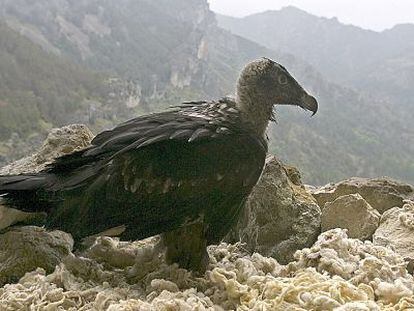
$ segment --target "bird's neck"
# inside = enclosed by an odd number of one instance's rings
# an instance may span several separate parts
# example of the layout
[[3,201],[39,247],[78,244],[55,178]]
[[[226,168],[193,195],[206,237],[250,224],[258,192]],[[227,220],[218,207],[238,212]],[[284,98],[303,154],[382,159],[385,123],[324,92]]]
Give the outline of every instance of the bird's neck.
[[272,104],[267,102],[266,97],[256,93],[252,88],[244,87],[239,83],[236,94],[236,106],[240,113],[240,117],[244,123],[248,124],[254,132],[260,136],[264,136],[270,119],[272,118]]

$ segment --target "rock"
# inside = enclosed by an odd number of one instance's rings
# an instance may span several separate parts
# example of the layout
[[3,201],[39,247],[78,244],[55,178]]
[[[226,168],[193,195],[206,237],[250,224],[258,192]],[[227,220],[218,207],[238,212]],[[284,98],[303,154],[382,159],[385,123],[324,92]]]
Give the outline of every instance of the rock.
[[414,201],[407,201],[402,207],[395,207],[387,211],[382,215],[378,229],[375,232],[373,236],[373,241],[375,245],[389,246],[393,248],[396,252],[405,258],[409,263],[409,269],[413,272],[414,262]]
[[23,224],[27,224],[42,223],[45,219],[46,213],[42,212],[36,213],[31,213],[22,211],[5,206],[1,197],[0,198],[0,231],[8,227],[17,223]]
[[295,167],[287,165],[283,165],[283,167],[289,179],[294,185],[298,186],[302,186],[301,177],[301,175],[298,169]]
[[[11,228],[0,236],[0,283],[16,281],[27,272],[34,270],[39,267],[42,268],[48,272],[52,272],[57,264],[70,253],[73,246],[73,240],[70,235],[61,231],[52,231],[48,232],[41,228],[33,226]],[[0,169],[0,175],[30,173],[39,171],[43,169],[57,157],[84,148],[89,145],[93,137],[93,133],[84,125],[74,124],[52,130],[40,149],[32,155],[12,163]],[[42,213],[27,213],[3,206],[0,197],[0,227],[3,228],[18,221],[40,220],[45,215]]]
[[0,169],[0,175],[18,174],[38,172],[45,168],[47,164],[51,163],[57,157],[79,150],[88,146],[93,138],[93,134],[85,125],[79,124],[73,124],[59,128],[54,128],[49,134],[39,151],[30,156],[24,158],[14,162]]
[[332,202],[327,202],[323,210],[322,209],[321,224],[322,232],[336,228],[343,228],[348,230],[348,236],[351,238],[356,238],[362,240],[366,240],[370,239],[375,231],[378,227],[381,216],[378,211],[373,208],[358,194],[352,194],[339,197]]
[[414,198],[414,188],[410,185],[385,177],[372,179],[356,177],[354,177],[335,184],[329,184],[312,192],[322,210],[324,207],[326,202],[331,202],[341,196],[345,195],[358,193],[374,208],[382,214],[387,210],[395,206],[402,207],[404,200]]
[[32,271],[39,267],[50,273],[54,271],[56,265],[59,264],[64,257],[70,254],[73,246],[73,240],[70,235],[61,231],[52,231],[48,232],[44,229],[32,226],[12,228],[6,233],[0,235],[0,283],[3,284],[16,281],[27,272]]
[[[321,212],[319,207],[311,195],[307,193],[301,183],[297,173],[292,168],[286,169],[275,157],[271,156],[266,159],[264,171],[260,180],[253,190],[247,201],[239,221],[232,233],[232,238],[247,243],[248,250],[258,252],[265,256],[270,256],[282,263],[287,263],[292,259],[295,251],[313,244],[320,232],[320,220]],[[289,179],[289,175],[295,177],[293,182]]]

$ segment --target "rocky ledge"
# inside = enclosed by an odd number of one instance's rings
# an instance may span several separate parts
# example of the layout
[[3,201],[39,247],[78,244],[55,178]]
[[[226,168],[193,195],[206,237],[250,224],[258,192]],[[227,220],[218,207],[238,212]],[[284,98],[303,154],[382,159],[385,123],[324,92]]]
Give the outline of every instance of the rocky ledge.
[[[414,279],[411,272],[414,262],[414,191],[412,186],[387,178],[372,179],[354,178],[319,188],[304,186],[296,169],[282,164],[277,158],[270,156],[267,160],[263,176],[249,198],[243,215],[222,244],[208,247],[210,262],[206,273],[201,278],[175,265],[166,265],[164,250],[157,237],[135,242],[121,242],[115,238],[101,237],[95,239],[89,248],[80,253],[73,254],[73,242],[71,236],[61,231],[49,231],[35,226],[13,227],[0,234],[0,310],[272,310],[414,310]],[[92,137],[90,131],[83,125],[73,125],[52,131],[39,152],[1,169],[0,174],[38,171],[55,157],[88,146]]]

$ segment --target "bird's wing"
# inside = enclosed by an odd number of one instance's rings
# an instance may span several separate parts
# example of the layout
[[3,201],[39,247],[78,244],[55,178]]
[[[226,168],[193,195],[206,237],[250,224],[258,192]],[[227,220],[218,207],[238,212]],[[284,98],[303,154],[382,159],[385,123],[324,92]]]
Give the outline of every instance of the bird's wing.
[[[206,217],[208,222],[218,224],[225,223],[227,217],[233,217],[242,200],[248,195],[259,177],[263,166],[267,146],[263,140],[237,127],[213,124],[207,119],[194,116],[169,113],[142,118],[138,118],[112,131],[96,136],[92,147],[86,150],[81,156],[86,157],[111,158],[97,170],[94,165],[85,165],[67,178],[62,179],[57,189],[65,190],[82,186],[88,189],[81,194],[89,197],[87,207],[80,211],[75,207],[62,209],[61,212],[77,210],[74,214],[77,230],[83,227],[85,231],[82,235],[94,233],[91,229],[102,231],[109,227],[135,223],[127,228],[128,238],[141,238],[173,229],[195,220],[199,217]],[[215,206],[218,213],[200,214],[204,207]],[[62,214],[55,217],[64,220],[63,226],[70,223],[67,215]]]
[[47,171],[56,174],[66,174],[85,165],[94,165],[103,160],[108,160],[115,154],[123,153],[132,148],[138,148],[141,143],[146,142],[146,144],[159,141],[165,138],[163,135],[174,129],[177,131],[176,136],[170,138],[176,140],[186,133],[182,132],[180,136],[179,130],[188,129],[191,122],[194,127],[201,126],[205,121],[176,113],[176,111],[171,111],[167,112],[159,113],[138,117],[124,122],[112,129],[101,132],[91,141],[91,146],[79,151],[59,157],[52,163],[48,166]]

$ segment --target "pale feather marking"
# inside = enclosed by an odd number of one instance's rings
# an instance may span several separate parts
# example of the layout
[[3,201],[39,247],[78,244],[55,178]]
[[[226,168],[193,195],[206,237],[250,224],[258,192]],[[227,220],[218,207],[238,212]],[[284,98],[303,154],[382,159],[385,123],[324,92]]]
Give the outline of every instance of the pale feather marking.
[[167,179],[164,183],[163,189],[162,193],[164,194],[168,192],[171,186],[173,185],[172,182],[171,178],[167,178]]
[[215,176],[217,177],[217,181],[221,181],[224,177],[225,176],[219,173]]
[[189,116],[193,117],[200,118],[207,120],[211,120],[213,119],[209,116],[208,115],[196,112],[192,112],[188,113],[189,112],[183,112],[183,114]]

